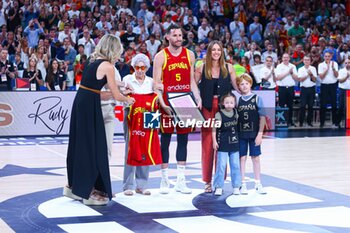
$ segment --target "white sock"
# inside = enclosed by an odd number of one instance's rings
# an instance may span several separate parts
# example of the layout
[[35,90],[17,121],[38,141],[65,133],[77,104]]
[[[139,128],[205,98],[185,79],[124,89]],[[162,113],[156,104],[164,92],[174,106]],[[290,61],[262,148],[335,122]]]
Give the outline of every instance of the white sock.
[[257,185],[261,184],[261,181],[259,180],[255,180],[255,185]]
[[162,179],[168,179],[168,168],[163,168],[165,169],[161,169],[162,175]]
[[177,165],[177,177],[178,181],[180,179],[185,179],[185,173],[184,175],[185,169],[185,165]]

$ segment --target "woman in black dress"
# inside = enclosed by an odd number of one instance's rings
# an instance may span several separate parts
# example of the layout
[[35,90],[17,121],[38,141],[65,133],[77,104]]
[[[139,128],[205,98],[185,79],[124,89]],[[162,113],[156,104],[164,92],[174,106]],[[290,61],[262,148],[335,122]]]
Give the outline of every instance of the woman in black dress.
[[112,94],[115,100],[132,104],[136,101],[132,98],[123,96],[118,89],[114,76],[114,64],[118,60],[123,49],[119,39],[112,35],[105,35],[101,39],[83,72],[80,88],[77,93],[73,105],[70,126],[68,151],[67,156],[67,168],[68,184],[63,191],[63,195],[73,199],[79,200],[83,199],[83,203],[87,205],[105,205],[112,197],[108,160],[108,156],[105,130],[100,101],[101,88],[107,83]]

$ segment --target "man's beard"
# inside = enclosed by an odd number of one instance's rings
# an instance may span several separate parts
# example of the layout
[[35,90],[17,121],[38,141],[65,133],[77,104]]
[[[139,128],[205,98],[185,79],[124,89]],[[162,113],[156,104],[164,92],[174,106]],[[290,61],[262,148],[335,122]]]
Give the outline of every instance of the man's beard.
[[176,49],[180,49],[178,48],[182,47],[182,42],[178,47],[177,43],[178,44],[177,42],[171,43],[170,41],[171,46]]

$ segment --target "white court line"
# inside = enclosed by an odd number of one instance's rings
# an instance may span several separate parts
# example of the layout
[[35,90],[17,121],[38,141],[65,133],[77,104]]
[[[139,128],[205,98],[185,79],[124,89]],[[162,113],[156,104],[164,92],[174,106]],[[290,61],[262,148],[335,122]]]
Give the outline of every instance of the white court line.
[[35,146],[48,151],[57,155],[61,157],[64,157],[65,159],[66,155],[58,152],[54,150],[48,148],[44,146],[36,144]]

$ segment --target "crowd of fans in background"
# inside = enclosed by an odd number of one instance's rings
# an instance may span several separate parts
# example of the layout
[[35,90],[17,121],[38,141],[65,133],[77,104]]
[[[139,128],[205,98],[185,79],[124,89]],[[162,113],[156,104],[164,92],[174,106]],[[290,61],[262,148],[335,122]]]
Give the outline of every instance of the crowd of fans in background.
[[[125,0],[55,0],[51,1],[25,0],[2,0],[0,4],[0,68],[1,74],[0,91],[16,90],[16,78],[29,78],[31,90],[74,90],[80,81],[85,62],[93,51],[103,34],[112,34],[120,37],[125,50],[120,61],[116,65],[122,77],[133,72],[130,64],[132,57],[139,53],[147,55],[152,62],[156,53],[168,45],[163,36],[166,29],[173,23],[182,26],[184,37],[183,45],[194,52],[198,63],[205,57],[207,45],[214,40],[222,41],[225,58],[241,73],[246,72],[255,77],[254,89],[276,89],[279,85],[277,80],[273,79],[268,82],[262,77],[254,66],[265,64],[272,69],[282,63],[283,54],[288,54],[290,61],[298,69],[304,66],[304,56],[311,57],[310,65],[316,68],[318,77],[315,82],[316,94],[320,92],[322,84],[318,67],[324,60],[327,53],[331,55],[331,61],[335,63],[337,71],[346,67],[345,63],[350,56],[350,0],[313,0],[309,1],[293,0],[204,0],[193,1],[175,0],[135,0],[131,1]],[[295,78],[295,91],[299,92],[300,82]],[[323,103],[330,103],[334,109],[333,99]],[[337,126],[338,122],[332,122]]]

